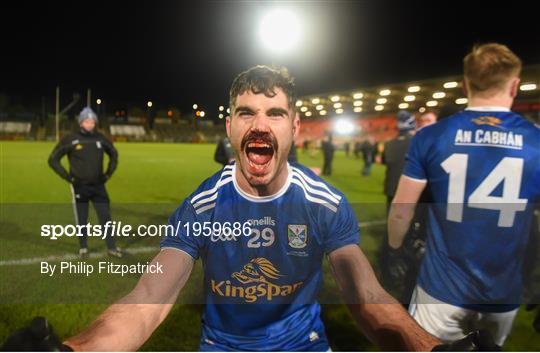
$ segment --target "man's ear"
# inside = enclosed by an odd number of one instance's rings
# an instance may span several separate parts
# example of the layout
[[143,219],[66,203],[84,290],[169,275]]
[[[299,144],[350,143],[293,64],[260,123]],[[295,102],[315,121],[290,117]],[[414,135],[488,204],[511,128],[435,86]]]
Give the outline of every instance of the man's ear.
[[226,117],[226,130],[227,136],[230,140],[231,134],[231,123],[232,123],[230,115]]
[[293,120],[293,136],[295,140],[298,136],[300,131],[300,116],[298,112],[295,112],[295,114]]
[[520,80],[518,77],[514,77],[516,78],[511,79],[509,91],[509,93],[512,99],[513,99],[517,96],[520,82]]
[[471,98],[468,96],[469,92],[467,79],[465,77],[462,82],[462,88],[465,98],[466,96],[469,100]]

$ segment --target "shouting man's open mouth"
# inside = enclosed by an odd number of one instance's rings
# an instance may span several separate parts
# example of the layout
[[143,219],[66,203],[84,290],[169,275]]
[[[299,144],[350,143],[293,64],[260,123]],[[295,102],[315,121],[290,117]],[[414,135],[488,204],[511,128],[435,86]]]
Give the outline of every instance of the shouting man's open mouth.
[[242,149],[245,154],[248,163],[248,172],[253,175],[261,176],[267,174],[271,171],[271,165],[277,150],[277,142],[270,133],[252,131],[242,140]]

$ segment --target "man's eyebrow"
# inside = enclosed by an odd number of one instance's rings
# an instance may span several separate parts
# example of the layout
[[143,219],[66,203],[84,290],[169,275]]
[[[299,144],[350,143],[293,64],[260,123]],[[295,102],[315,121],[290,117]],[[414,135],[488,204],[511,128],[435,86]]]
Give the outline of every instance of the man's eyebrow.
[[282,114],[288,116],[289,114],[288,110],[287,110],[283,108],[278,107],[275,107],[268,109],[266,113],[268,115],[278,115]]
[[240,106],[236,107],[234,112],[235,114],[239,112],[243,112],[254,113],[254,110],[251,108],[247,106]]

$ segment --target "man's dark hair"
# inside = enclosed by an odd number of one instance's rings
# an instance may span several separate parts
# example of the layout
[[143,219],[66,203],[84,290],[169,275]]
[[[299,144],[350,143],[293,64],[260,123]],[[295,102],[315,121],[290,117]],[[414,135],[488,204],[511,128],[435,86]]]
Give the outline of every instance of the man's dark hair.
[[263,94],[268,97],[273,97],[276,95],[275,88],[281,88],[287,97],[289,108],[295,109],[296,97],[294,80],[290,75],[287,69],[283,67],[277,69],[262,65],[257,65],[239,74],[234,80],[231,87],[229,95],[229,105],[231,109],[231,114],[233,114],[233,108],[236,102],[237,97],[249,90],[255,94]]

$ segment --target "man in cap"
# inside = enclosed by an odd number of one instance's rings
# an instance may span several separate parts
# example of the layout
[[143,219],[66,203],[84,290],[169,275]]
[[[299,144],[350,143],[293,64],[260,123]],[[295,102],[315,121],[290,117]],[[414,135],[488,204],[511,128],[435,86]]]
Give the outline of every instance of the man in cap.
[[[402,110],[397,113],[397,126],[399,134],[397,137],[385,143],[382,157],[382,161],[386,166],[386,170],[384,184],[384,192],[387,198],[387,211],[388,211],[397,188],[398,183],[404,167],[408,148],[415,131],[416,125],[416,120],[414,115],[407,111]],[[388,247],[384,240],[379,258],[381,270],[382,268],[381,279],[383,286],[391,291],[403,302],[405,302],[404,293],[408,292],[407,289],[409,281],[406,277],[409,272],[410,262],[401,253],[397,254]]]
[[[80,130],[64,137],[53,150],[48,161],[51,168],[63,179],[70,183],[73,199],[76,224],[84,225],[88,222],[89,201],[93,202],[100,224],[104,225],[111,220],[110,211],[110,202],[104,183],[111,177],[117,166],[118,154],[111,142],[102,134],[96,131],[98,117],[91,108],[87,107],[80,112],[78,119]],[[106,234],[105,238],[109,256],[121,257],[123,253],[116,247],[114,239],[110,234]],[[82,258],[88,257],[87,232],[82,227],[82,234],[79,238],[80,247],[79,254]],[[64,155],[68,155],[69,167],[69,172],[61,165],[60,161]],[[110,157],[107,169],[103,173],[103,156],[104,152]]]
[[385,143],[382,161],[387,167],[385,176],[384,187],[384,192],[387,197],[387,207],[391,204],[393,198],[401,175],[404,167],[406,153],[415,130],[416,126],[415,116],[409,112],[404,110],[400,110],[397,115],[397,126],[399,133],[397,137]]

